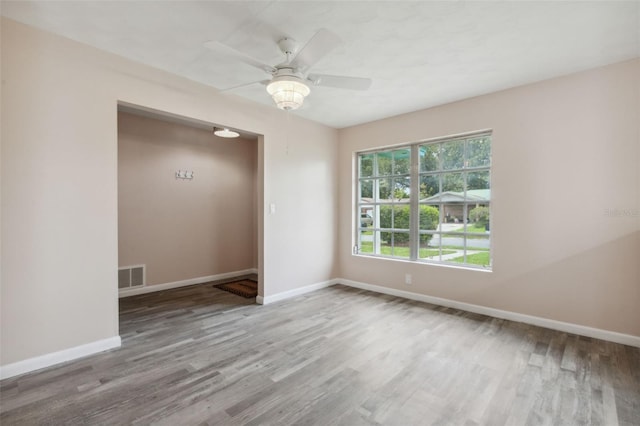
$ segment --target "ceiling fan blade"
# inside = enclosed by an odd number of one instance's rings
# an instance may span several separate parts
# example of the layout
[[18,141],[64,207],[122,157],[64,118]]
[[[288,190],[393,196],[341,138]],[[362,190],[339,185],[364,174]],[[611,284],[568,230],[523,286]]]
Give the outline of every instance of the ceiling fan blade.
[[221,89],[220,88],[220,92],[226,92],[231,91],[245,87],[246,87],[257,84],[267,85],[271,80],[262,80],[260,81],[255,81],[247,83],[245,83],[233,86]]
[[326,29],[320,29],[295,56],[290,63],[294,68],[298,68],[303,72],[311,67],[327,54],[338,46],[343,43],[339,36]]
[[371,85],[373,81],[369,78],[339,76],[320,74],[310,74],[307,78],[315,85],[355,90],[367,90]]
[[204,46],[217,53],[233,58],[271,74],[276,72],[276,69],[272,66],[265,63],[258,59],[252,57],[227,45],[217,41],[209,41],[204,43]]

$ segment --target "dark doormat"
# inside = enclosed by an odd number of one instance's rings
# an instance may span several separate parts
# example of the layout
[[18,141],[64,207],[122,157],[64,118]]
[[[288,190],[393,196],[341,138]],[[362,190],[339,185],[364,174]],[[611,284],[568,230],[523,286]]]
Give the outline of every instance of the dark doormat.
[[213,287],[241,296],[245,298],[255,298],[257,295],[257,282],[247,279],[221,284],[215,285]]

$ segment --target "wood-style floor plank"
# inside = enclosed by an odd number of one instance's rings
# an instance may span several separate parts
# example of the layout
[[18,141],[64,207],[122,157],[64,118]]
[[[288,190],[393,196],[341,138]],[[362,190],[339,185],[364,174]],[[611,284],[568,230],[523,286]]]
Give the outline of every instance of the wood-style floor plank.
[[120,299],[121,348],[0,382],[0,424],[5,425],[63,424],[68,425],[152,424],[171,425],[429,425],[640,425],[640,349],[356,289],[338,285],[267,306],[254,305],[254,301],[221,291],[207,284]]

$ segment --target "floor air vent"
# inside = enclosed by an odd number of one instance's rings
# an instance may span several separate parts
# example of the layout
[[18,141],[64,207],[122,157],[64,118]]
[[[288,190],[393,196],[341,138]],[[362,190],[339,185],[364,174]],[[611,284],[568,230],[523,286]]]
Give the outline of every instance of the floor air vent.
[[118,273],[118,289],[124,289],[144,286],[145,270],[145,265],[136,265],[132,266],[119,268]]

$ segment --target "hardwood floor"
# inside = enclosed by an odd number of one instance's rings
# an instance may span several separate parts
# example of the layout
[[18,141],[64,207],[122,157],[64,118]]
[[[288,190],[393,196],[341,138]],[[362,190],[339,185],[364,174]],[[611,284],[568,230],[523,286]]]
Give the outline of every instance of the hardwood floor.
[[257,425],[261,424],[422,425],[530,425],[549,424],[640,425],[640,349],[345,287],[339,285],[267,306],[254,305],[252,301],[205,285],[201,285],[121,299],[122,348],[0,382],[1,424],[76,424]]

